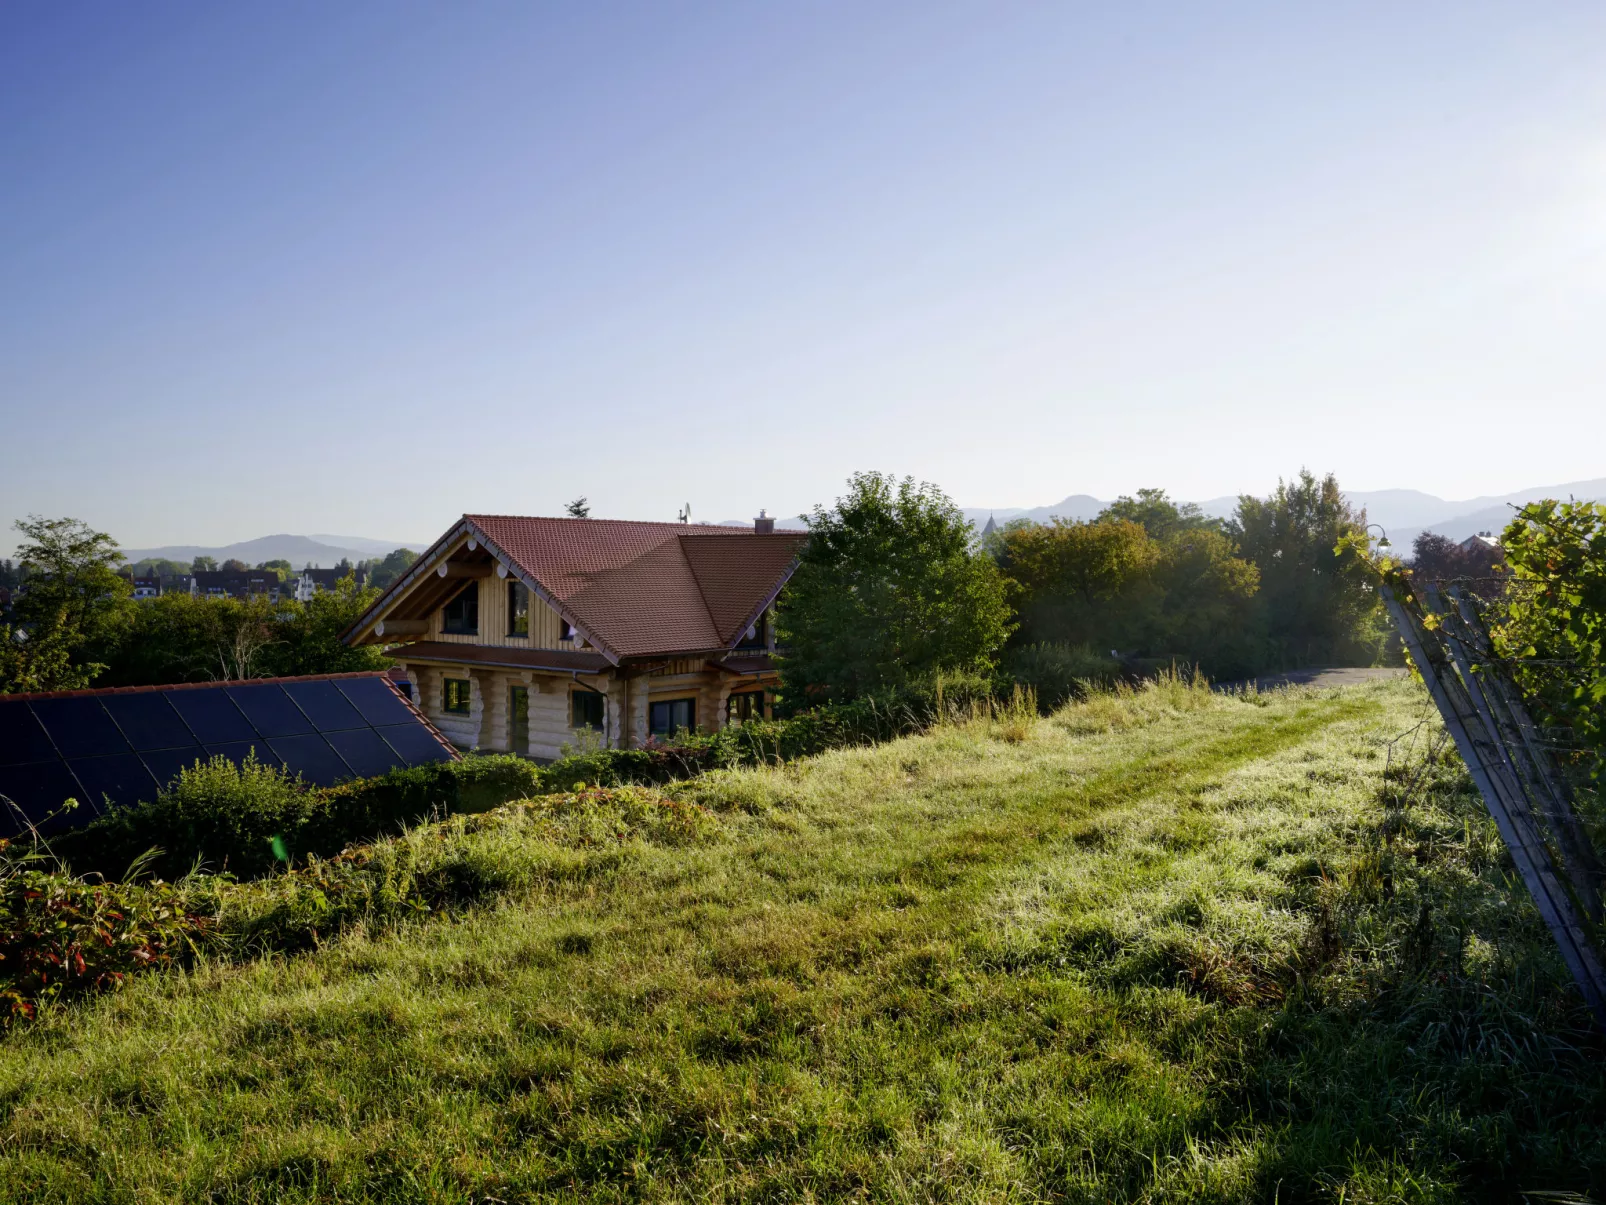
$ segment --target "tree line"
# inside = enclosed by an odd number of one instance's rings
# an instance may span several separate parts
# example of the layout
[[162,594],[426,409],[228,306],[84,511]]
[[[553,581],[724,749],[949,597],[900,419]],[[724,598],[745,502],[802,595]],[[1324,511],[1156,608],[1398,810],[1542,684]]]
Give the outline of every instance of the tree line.
[[1335,477],[1302,472],[1265,498],[1244,495],[1231,518],[1214,519],[1154,488],[1121,498],[1091,520],[1012,521],[978,542],[962,513],[938,487],[878,473],[857,474],[834,508],[817,507],[807,518],[811,538],[782,601],[783,673],[791,700],[841,698],[903,687],[934,674],[1001,674],[1063,696],[1077,680],[1172,662],[1219,679],[1314,665],[1372,664],[1385,654],[1389,638],[1372,585],[1356,560],[1336,551],[1344,538],[1365,531],[1365,513],[1346,502]]
[[18,550],[19,586],[0,621],[0,693],[28,692],[375,669],[388,664],[378,649],[345,647],[339,636],[378,598],[377,586],[358,588],[352,576],[303,603],[291,597],[209,598],[178,592],[136,602],[115,539],[75,519],[34,517],[15,524],[24,539]]

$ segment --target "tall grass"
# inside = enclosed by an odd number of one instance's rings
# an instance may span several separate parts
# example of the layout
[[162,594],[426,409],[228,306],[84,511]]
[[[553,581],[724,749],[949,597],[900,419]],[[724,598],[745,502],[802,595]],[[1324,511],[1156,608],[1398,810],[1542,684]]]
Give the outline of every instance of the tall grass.
[[[1229,696],[1174,679],[1101,695],[1056,711],[1012,741],[1004,714],[960,714],[920,735],[780,766],[725,770],[667,786],[654,803],[561,798],[421,827],[336,866],[242,884],[219,922],[240,935],[235,946],[94,1000],[53,1007],[0,1042],[0,1200],[432,1201],[615,1200],[1509,1201],[1526,1191],[1606,1192],[1606,1054],[1454,759],[1389,744],[1424,718],[1424,699],[1409,683]],[[336,925],[297,914],[318,892],[353,905]],[[429,911],[387,911],[389,898],[427,899]]]

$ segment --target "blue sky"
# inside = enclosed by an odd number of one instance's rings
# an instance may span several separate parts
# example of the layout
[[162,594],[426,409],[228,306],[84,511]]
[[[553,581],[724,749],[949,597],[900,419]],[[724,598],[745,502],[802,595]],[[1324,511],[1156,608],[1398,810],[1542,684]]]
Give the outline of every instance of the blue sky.
[[1247,5],[1147,4],[79,4],[54,0],[0,7],[0,522],[30,512],[80,515],[134,546],[311,531],[429,539],[462,511],[551,513],[579,493],[610,517],[725,519],[828,502],[852,470],[874,468],[935,480],[964,505],[1028,506],[1161,484],[1185,499],[1264,489],[1306,464],[1360,490],[1408,485],[1455,498],[1606,474],[1606,9],[1592,4]]

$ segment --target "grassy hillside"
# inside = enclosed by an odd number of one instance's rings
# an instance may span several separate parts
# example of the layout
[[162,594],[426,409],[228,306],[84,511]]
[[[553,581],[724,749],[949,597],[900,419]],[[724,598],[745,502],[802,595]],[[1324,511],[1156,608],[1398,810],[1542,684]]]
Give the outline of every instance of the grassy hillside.
[[763,1200],[1512,1200],[1520,1189],[1606,1191],[1606,1061],[1477,802],[1451,768],[1429,769],[1401,807],[1427,737],[1425,698],[1407,683],[1231,699],[1173,685],[1073,706],[1047,720],[981,721],[774,770],[714,775],[674,788],[684,823],[642,826],[576,801],[459,820],[406,839],[451,844],[481,886],[459,912],[344,935],[307,954],[150,975],[0,1039],[0,1199],[284,1201]]

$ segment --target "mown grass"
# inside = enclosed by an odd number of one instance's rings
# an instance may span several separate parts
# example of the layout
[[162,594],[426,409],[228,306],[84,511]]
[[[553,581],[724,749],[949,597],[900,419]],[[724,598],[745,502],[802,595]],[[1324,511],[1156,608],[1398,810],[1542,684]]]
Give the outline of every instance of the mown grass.
[[454,822],[404,839],[448,842],[472,867],[455,912],[353,929],[310,953],[231,961],[137,979],[117,995],[60,1009],[0,1041],[0,1199],[38,1201],[1011,1200],[1364,1201],[1513,1200],[1522,1190],[1606,1190],[1606,1058],[1477,802],[1452,764],[1424,768],[1386,743],[1424,719],[1423,696],[1405,682],[1228,698],[1178,684],[1090,700],[1035,722],[1005,715],[776,769],[713,774],[672,789],[713,817],[663,830],[541,808]]

